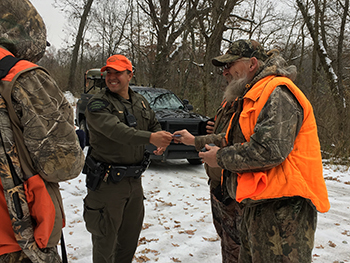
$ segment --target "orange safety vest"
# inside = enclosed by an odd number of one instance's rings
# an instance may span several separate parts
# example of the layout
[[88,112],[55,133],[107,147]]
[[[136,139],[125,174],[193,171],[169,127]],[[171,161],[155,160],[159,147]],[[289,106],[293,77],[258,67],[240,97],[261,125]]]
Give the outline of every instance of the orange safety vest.
[[[54,227],[55,219],[55,207],[43,181],[37,174],[26,181],[24,185],[25,189],[26,198],[32,218],[38,223],[34,230],[34,237],[36,242],[40,248],[45,248],[48,244],[51,233]],[[0,213],[2,217],[0,227],[0,255],[9,253],[21,250],[21,248],[17,242],[12,227],[11,221],[7,207],[7,203],[3,191],[3,187],[0,179]],[[38,66],[26,60],[20,60],[15,65],[1,81],[6,81],[11,82],[17,74],[25,70],[28,70]],[[14,56],[10,52],[0,47],[0,60],[4,57],[9,55]],[[36,199],[44,200],[39,205],[33,205]],[[63,226],[64,222],[62,222]]]
[[[245,199],[260,200],[285,197],[300,196],[310,200],[319,212],[327,212],[330,207],[326,185],[323,176],[323,170],[321,152],[317,132],[317,127],[312,107],[310,103],[305,96],[290,79],[273,75],[264,78],[255,84],[247,93],[244,97],[243,111],[240,116],[239,121],[240,127],[245,138],[249,142],[252,135],[260,112],[266,103],[273,90],[278,86],[283,85],[287,86],[297,99],[304,111],[304,119],[300,130],[295,140],[293,149],[286,159],[279,165],[269,170],[257,172],[238,173],[236,195],[236,199],[239,203]],[[227,131],[226,140],[228,140],[228,135],[231,124]]]

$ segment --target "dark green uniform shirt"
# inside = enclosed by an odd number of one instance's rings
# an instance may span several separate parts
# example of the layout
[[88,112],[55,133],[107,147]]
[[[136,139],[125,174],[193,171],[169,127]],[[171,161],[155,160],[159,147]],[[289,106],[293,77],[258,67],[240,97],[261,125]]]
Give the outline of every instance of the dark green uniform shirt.
[[[147,101],[142,95],[136,93],[129,88],[130,101],[125,99],[119,95],[111,92],[107,89],[103,89],[100,93],[94,95],[89,102],[86,111],[86,118],[90,136],[90,144],[92,148],[91,156],[98,160],[103,162],[124,165],[138,164],[142,161],[146,143],[149,144],[149,139],[152,132],[160,131],[161,127]],[[136,127],[130,127],[126,124],[125,115],[125,106],[129,113],[135,116],[137,123]]]

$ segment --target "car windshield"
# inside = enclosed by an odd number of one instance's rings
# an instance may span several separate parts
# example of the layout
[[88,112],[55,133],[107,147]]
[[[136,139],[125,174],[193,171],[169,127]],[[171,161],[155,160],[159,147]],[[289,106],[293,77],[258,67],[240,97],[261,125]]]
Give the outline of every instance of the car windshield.
[[147,99],[150,104],[150,106],[153,110],[168,109],[176,110],[177,109],[183,109],[184,107],[182,103],[175,94],[161,91],[153,90],[138,90],[137,92],[142,95]]

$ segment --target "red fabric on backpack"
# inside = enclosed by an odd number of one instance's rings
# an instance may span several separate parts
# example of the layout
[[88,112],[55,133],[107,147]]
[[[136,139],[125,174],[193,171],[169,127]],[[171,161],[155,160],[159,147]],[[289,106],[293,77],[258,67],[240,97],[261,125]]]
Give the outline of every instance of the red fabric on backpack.
[[22,250],[21,249],[17,242],[13,231],[10,217],[8,211],[6,200],[4,195],[3,188],[1,180],[0,181],[0,213],[1,217],[0,230],[0,255],[1,255],[18,251]]
[[41,249],[46,247],[53,229],[55,221],[55,208],[51,198],[48,192],[44,182],[42,178],[38,174],[31,177],[24,182],[24,187],[28,205],[30,213],[32,217],[36,222],[36,226],[34,226],[34,237],[36,242]]

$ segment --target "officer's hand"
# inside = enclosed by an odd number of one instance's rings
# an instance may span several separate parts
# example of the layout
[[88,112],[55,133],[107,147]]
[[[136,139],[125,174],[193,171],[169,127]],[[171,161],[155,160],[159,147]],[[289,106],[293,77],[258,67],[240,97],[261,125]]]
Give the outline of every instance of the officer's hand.
[[150,143],[156,146],[157,147],[161,147],[165,148],[169,145],[173,138],[171,133],[170,133],[166,131],[159,131],[151,134],[150,139]]
[[214,130],[214,126],[215,122],[212,121],[208,121],[206,126],[206,130],[207,134],[212,134]]
[[157,147],[157,149],[152,152],[156,155],[162,155],[166,149],[166,148],[161,147]]
[[183,130],[174,132],[173,136],[174,138],[174,142],[177,143],[182,143],[186,145],[190,145],[194,146],[195,144],[195,136],[194,136],[185,129]]
[[202,158],[203,161],[211,167],[219,167],[218,163],[217,165],[216,154],[217,152],[220,148],[216,146],[210,146],[207,144],[206,143],[205,147],[207,151],[205,152],[199,152],[199,157]]

